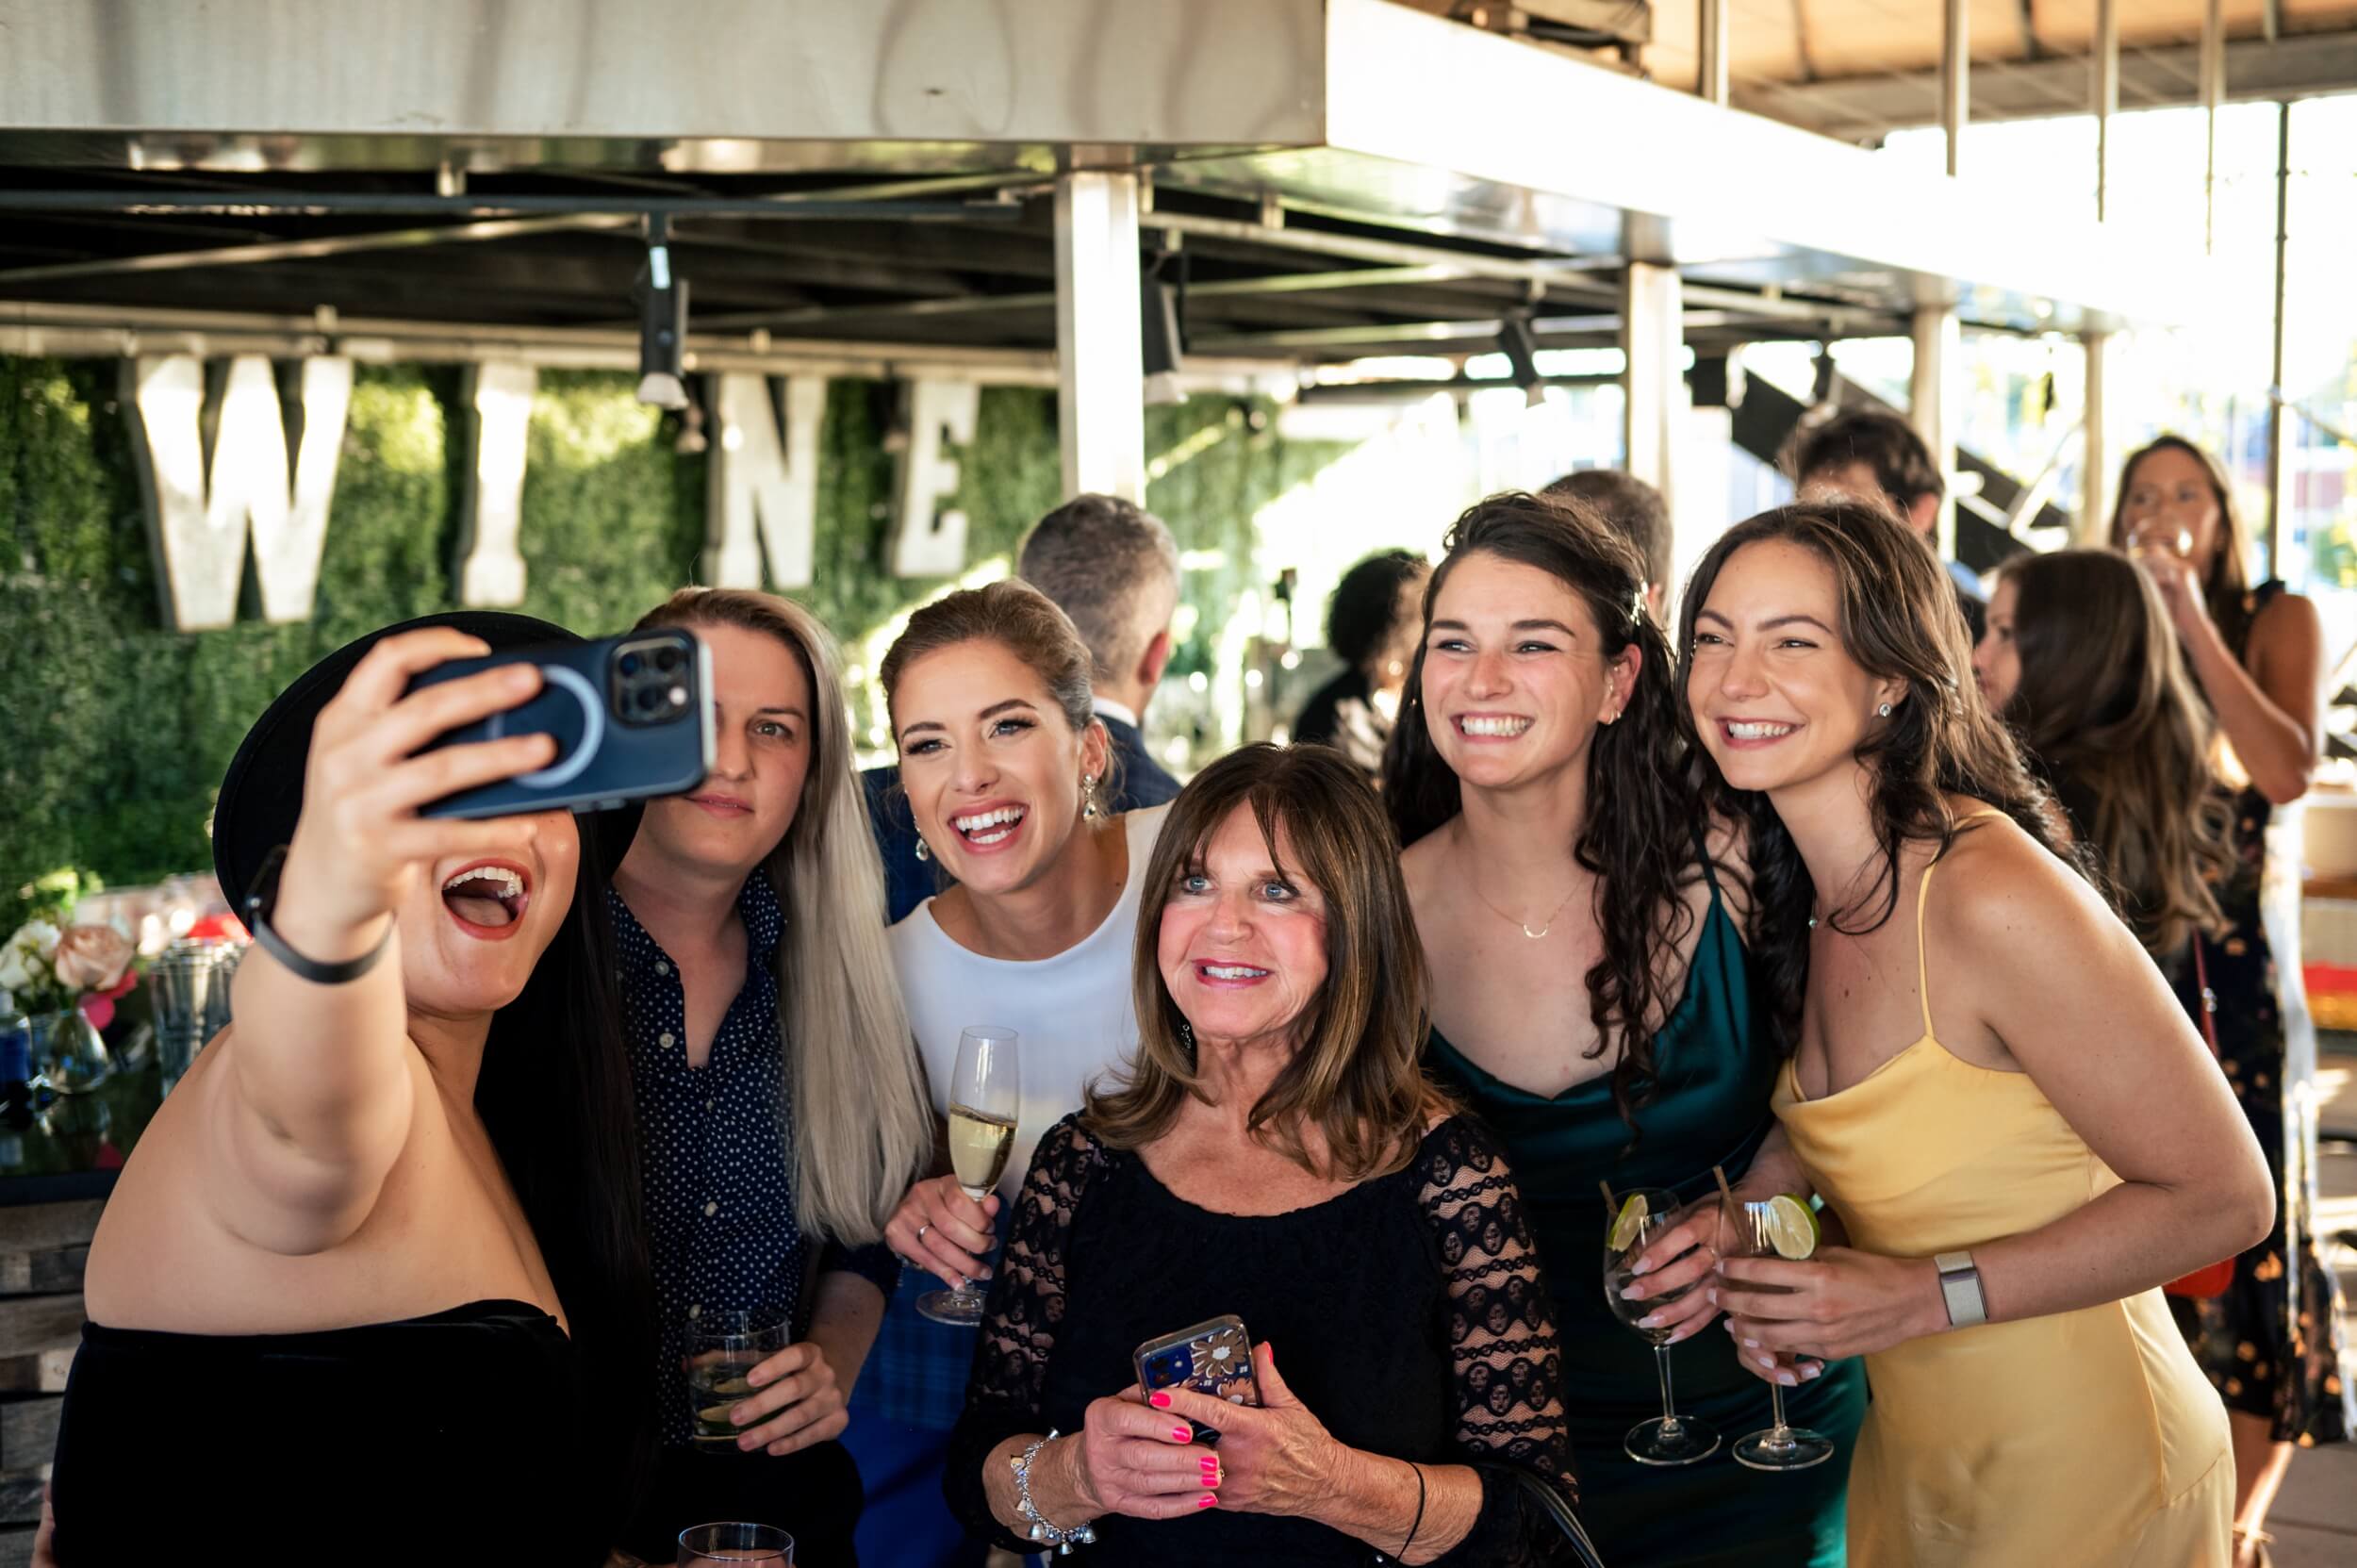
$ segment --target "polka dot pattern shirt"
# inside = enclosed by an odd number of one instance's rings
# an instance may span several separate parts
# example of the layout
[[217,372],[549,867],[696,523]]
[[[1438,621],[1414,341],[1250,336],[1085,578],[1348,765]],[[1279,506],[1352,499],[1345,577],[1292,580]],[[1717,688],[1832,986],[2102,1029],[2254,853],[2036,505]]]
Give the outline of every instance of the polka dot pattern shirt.
[[[710,1313],[732,1310],[773,1313],[803,1332],[808,1310],[801,1300],[809,1243],[796,1224],[792,1147],[793,1108],[783,1068],[775,954],[785,925],[783,913],[765,874],[756,871],[739,896],[737,910],[747,933],[747,973],[717,1031],[705,1066],[688,1066],[684,988],[675,964],[634,916],[618,892],[609,892],[629,1032],[640,1141],[642,1192],[662,1332],[656,1370],[662,1438],[667,1444],[688,1444],[693,1427],[682,1367],[690,1326]],[[849,1251],[829,1246],[819,1266],[854,1269],[890,1295],[898,1275],[897,1261],[882,1246]]]

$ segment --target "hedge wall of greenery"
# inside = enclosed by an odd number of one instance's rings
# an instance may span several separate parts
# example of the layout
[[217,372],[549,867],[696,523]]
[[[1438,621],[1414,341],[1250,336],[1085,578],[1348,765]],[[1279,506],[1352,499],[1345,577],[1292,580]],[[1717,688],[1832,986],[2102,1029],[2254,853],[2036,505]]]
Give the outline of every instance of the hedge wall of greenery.
[[[124,885],[210,865],[205,826],[217,783],[244,729],[284,685],[321,655],[365,631],[452,604],[451,567],[465,478],[459,373],[451,368],[360,367],[354,387],[311,622],[181,635],[163,629],[116,361],[0,359],[0,916],[17,887],[66,867]],[[519,547],[530,569],[526,611],[591,635],[618,629],[695,574],[704,532],[703,460],[674,454],[672,419],[635,402],[622,373],[543,371],[532,421]],[[1146,498],[1189,551],[1220,551],[1224,565],[1188,576],[1185,598],[1202,613],[1175,670],[1211,669],[1212,638],[1256,569],[1252,519],[1261,506],[1341,454],[1338,445],[1280,440],[1263,410],[1220,398],[1148,411],[1148,450],[1162,472]],[[824,431],[815,585],[797,593],[850,645],[938,591],[941,583],[895,579],[882,569],[893,461],[882,448],[888,388],[842,380],[832,385]],[[1031,521],[1061,499],[1053,392],[986,388],[957,500],[970,517],[969,562],[1007,553]]]

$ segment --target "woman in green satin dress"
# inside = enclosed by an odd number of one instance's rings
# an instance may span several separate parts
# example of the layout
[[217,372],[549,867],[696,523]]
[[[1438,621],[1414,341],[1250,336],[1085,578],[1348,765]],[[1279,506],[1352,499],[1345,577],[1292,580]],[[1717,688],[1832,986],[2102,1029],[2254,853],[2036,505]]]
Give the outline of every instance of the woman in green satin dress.
[[[1675,748],[1673,664],[1663,634],[1644,608],[1640,558],[1589,508],[1567,498],[1499,494],[1459,517],[1425,600],[1425,635],[1386,760],[1385,791],[1434,985],[1429,1066],[1503,1137],[1511,1154],[1560,1323],[1581,1514],[1607,1562],[1639,1568],[1839,1568],[1849,1451],[1867,1406],[1862,1368],[1834,1362],[1788,1394],[1788,1419],[1838,1439],[1836,1458],[1805,1472],[1758,1474],[1720,1453],[1680,1468],[1649,1468],[1628,1458],[1624,1434],[1661,1408],[1652,1349],[1607,1308],[1601,1277],[1607,1213],[1598,1186],[1672,1188],[1689,1200],[1715,1195],[1714,1164],[1739,1184],[1772,1119],[1768,1105],[1779,1059],[1741,939],[1748,905],[1740,839],[1702,815]],[[1733,1439],[1769,1424],[1766,1388],[1739,1367],[1723,1335],[1694,1336],[1714,1313],[1699,1290],[1669,1313],[1677,1406]]]

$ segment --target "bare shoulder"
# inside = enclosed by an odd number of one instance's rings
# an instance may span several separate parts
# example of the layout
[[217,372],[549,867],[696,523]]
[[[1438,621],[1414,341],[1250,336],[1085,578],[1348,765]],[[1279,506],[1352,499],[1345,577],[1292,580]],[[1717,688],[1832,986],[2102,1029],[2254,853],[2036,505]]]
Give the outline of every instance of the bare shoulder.
[[2313,661],[2322,656],[2323,630],[2319,611],[2312,598],[2284,591],[2275,596],[2258,614],[2252,623],[2246,659],[2249,664],[2292,659]]
[[1988,972],[2019,971],[2024,965],[2076,961],[2121,928],[2099,893],[2078,873],[2009,818],[1989,817],[1965,826],[1941,860],[1925,916],[1930,934],[1954,961],[1991,966]]

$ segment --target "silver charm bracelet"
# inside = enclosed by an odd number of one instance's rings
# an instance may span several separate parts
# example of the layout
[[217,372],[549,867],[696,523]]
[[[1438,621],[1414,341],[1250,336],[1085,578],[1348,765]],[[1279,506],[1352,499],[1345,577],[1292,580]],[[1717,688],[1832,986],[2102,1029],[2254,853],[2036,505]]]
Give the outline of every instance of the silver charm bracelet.
[[1069,1556],[1074,1544],[1091,1544],[1096,1541],[1093,1525],[1084,1523],[1067,1531],[1047,1521],[1037,1510],[1030,1494],[1029,1473],[1032,1461],[1045,1446],[1062,1435],[1052,1428],[1046,1437],[1036,1440],[1019,1455],[1009,1457],[1016,1487],[1018,1512],[1029,1524],[1028,1537],[1032,1542],[1055,1548],[1057,1556]]

